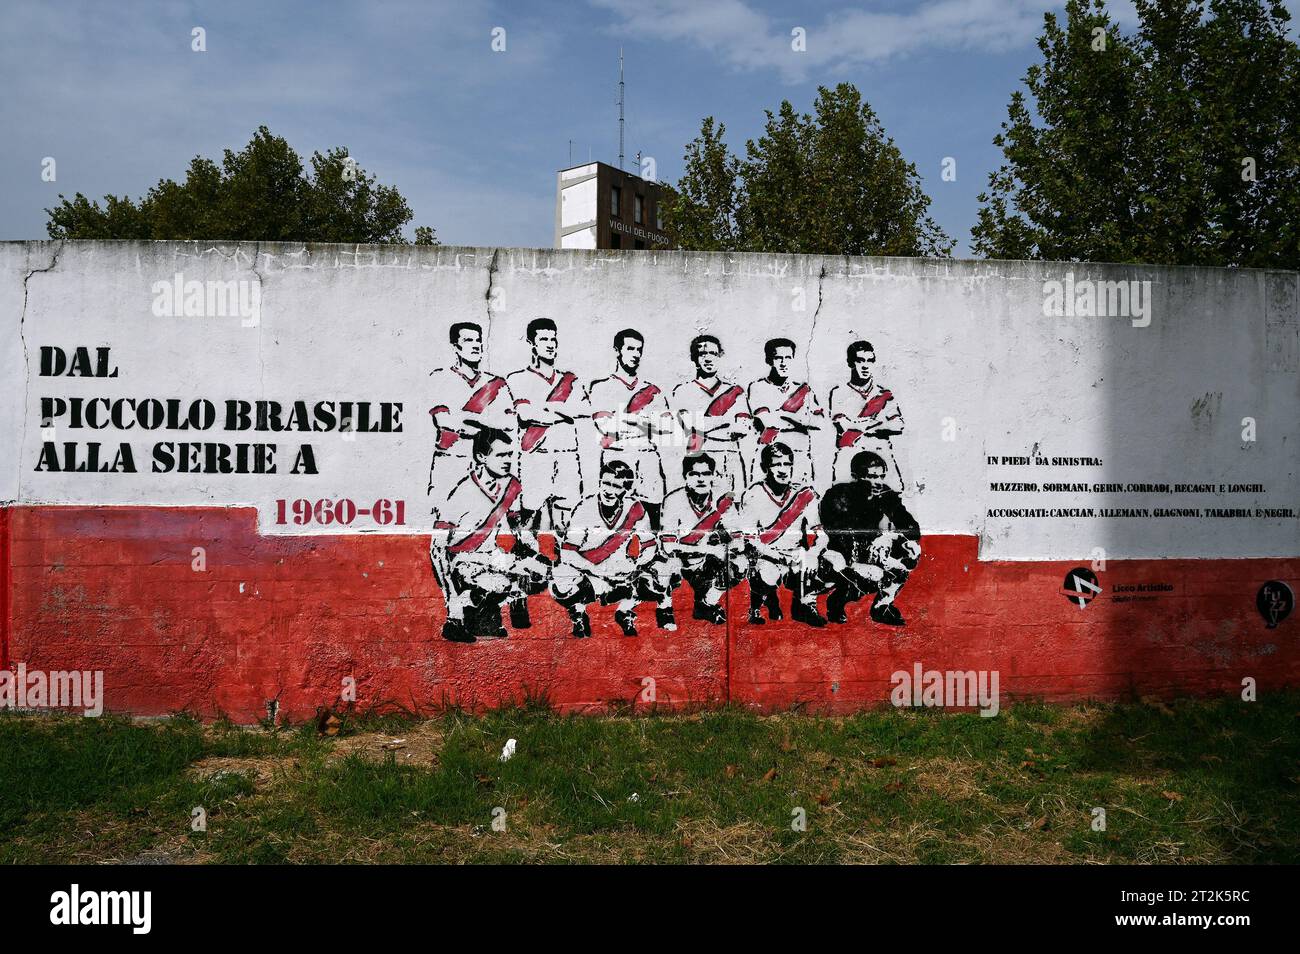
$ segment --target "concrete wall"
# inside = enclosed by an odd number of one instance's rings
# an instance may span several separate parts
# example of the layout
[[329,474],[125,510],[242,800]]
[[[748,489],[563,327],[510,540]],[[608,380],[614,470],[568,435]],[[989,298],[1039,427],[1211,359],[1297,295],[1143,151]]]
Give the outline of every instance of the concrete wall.
[[[251,718],[272,698],[296,714],[333,699],[343,676],[356,677],[364,700],[493,702],[532,687],[573,708],[639,698],[651,678],[660,704],[729,699],[776,707],[800,701],[841,711],[884,701],[897,668],[999,669],[1003,693],[1061,698],[1129,693],[1231,691],[1248,675],[1264,685],[1294,682],[1300,667],[1292,616],[1271,628],[1256,607],[1262,586],[1300,577],[1296,425],[1300,391],[1296,273],[1051,264],[701,254],[182,243],[8,243],[0,245],[0,363],[9,392],[0,410],[0,438],[13,454],[0,474],[5,554],[4,654],[7,665],[105,669],[109,707],[151,713],[186,706]],[[541,315],[558,322],[561,366],[586,383],[614,371],[613,333],[630,326],[646,336],[641,377],[668,392],[694,374],[687,343],[703,331],[723,339],[722,377],[745,386],[766,374],[762,342],[781,335],[797,341],[796,375],[822,402],[848,377],[844,348],[859,337],[874,343],[877,379],[893,393],[906,427],[891,443],[904,502],[923,528],[921,561],[897,598],[908,624],[898,629],[872,624],[860,602],[845,626],[746,625],[746,584],[729,592],[727,626],[691,623],[687,590],[679,592],[679,631],[622,638],[604,608],[593,612],[596,639],[571,640],[566,617],[545,592],[531,598],[535,625],[506,639],[459,646],[438,639],[446,604],[427,559],[433,516],[426,491],[434,433],[429,372],[455,360],[446,334],[452,321],[478,321],[485,330],[485,368],[501,375],[528,365],[527,321]],[[400,430],[273,433],[75,427],[74,398],[237,401],[355,401],[401,405]],[[157,443],[276,443],[274,474],[157,473]],[[349,500],[373,514],[344,526],[279,522],[292,501]],[[42,347],[100,357],[115,378],[41,375]],[[830,484],[836,438],[829,422],[811,442],[817,490]],[[1077,316],[1121,283],[1134,294],[1123,314]],[[1064,592],[1075,568],[1092,569],[1102,593],[1083,602]],[[579,425],[585,476],[595,474],[601,456],[595,429]],[[226,310],[213,298],[188,316],[184,302],[193,288],[234,291]],[[670,488],[684,448],[666,440],[661,452]],[[404,503],[402,524],[372,517],[379,500]],[[87,464],[90,443],[100,444],[97,473],[62,469]],[[137,472],[120,467],[120,443],[129,443]],[[174,315],[164,290],[181,289]]]

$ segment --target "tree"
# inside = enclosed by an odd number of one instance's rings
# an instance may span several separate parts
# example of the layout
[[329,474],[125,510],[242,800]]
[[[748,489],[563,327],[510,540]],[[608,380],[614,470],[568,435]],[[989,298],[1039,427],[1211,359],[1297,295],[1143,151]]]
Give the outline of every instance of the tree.
[[850,83],[819,90],[814,115],[798,114],[787,100],[775,112],[767,111],[763,136],[747,142],[744,161],[731,154],[724,141],[725,127],[709,117],[702,121],[701,134],[686,147],[683,176],[665,201],[665,226],[679,247],[688,249],[860,255],[947,256],[953,243],[927,214],[930,200],[923,190],[913,164],[906,162],[870,107]]
[[[340,148],[311,154],[311,174],[305,174],[302,160],[286,141],[261,126],[246,147],[238,153],[225,149],[221,165],[197,155],[190,163],[183,183],[163,178],[136,203],[126,196],[105,195],[103,206],[79,193],[70,201],[60,194],[58,206],[48,210],[47,233],[54,239],[201,239],[406,244],[401,230],[414,216],[397,188],[381,185]],[[416,244],[438,244],[432,227],[416,228]]]
[[1031,66],[1024,77],[1033,108],[1020,90],[1012,94],[1008,120],[995,140],[1006,161],[991,175],[972,234],[975,251],[988,257],[1300,268],[1300,87],[1300,49],[1287,35],[1288,12],[1279,3],[1241,0],[1136,0],[1139,25],[1134,36],[1123,36],[1110,21],[1103,0],[1069,0],[1063,25],[1049,12],[1038,44],[1044,62]]

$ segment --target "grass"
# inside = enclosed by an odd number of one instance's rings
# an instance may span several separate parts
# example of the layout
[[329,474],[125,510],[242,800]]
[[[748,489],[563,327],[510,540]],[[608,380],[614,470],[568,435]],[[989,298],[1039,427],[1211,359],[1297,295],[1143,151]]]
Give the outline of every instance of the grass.
[[[569,717],[534,704],[473,717],[452,709],[426,721],[389,716],[349,719],[339,737],[319,738],[311,728],[243,728],[180,717],[160,722],[0,714],[0,863],[140,861],[248,863],[492,862],[1275,863],[1300,861],[1300,693],[1249,703],[1226,699],[1146,705],[1012,706],[989,720],[975,714],[888,710],[837,719],[721,709],[687,715]],[[503,763],[497,758],[507,738],[517,738],[517,755]],[[196,805],[206,812],[207,831],[191,830]],[[1104,832],[1092,828],[1097,807],[1106,809]],[[807,829],[793,830],[800,809]]]

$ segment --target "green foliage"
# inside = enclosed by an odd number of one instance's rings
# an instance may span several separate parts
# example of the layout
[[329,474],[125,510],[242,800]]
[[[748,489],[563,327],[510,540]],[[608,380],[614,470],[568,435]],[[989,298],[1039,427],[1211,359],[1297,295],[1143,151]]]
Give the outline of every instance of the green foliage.
[[[105,196],[103,206],[78,193],[70,200],[60,195],[60,203],[48,212],[47,233],[54,239],[225,240],[406,244],[401,231],[414,215],[396,187],[380,185],[340,148],[311,154],[311,174],[305,174],[303,162],[287,141],[261,126],[243,151],[225,150],[221,165],[197,155],[190,163],[184,182],[162,179],[136,203],[126,196]],[[416,229],[416,244],[438,245],[433,228],[423,226]]]
[[[972,236],[978,254],[1001,258],[1300,268],[1300,49],[1286,34],[1289,15],[1280,3],[1247,0],[1136,0],[1140,24],[1134,36],[1124,36],[1111,22],[1102,0],[1069,0],[1063,24],[1049,12],[1038,45],[1044,61],[1029,68],[1024,80],[1033,103],[1019,90],[1012,95],[1008,117],[994,143],[1002,149],[1006,162],[992,174]],[[1253,160],[1255,179],[1244,174],[1246,159]]]
[[813,114],[800,114],[785,100],[775,114],[768,110],[764,135],[747,143],[745,160],[732,155],[724,140],[725,126],[705,118],[699,136],[686,146],[684,175],[665,203],[665,225],[679,247],[687,249],[859,255],[940,256],[949,254],[953,243],[927,214],[929,203],[913,164],[906,162],[854,85],[843,83],[832,89],[820,87]]

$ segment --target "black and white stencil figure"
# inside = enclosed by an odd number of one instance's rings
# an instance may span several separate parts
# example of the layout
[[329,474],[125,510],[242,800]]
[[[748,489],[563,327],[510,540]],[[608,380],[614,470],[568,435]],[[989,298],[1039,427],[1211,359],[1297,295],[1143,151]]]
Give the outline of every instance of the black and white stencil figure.
[[852,481],[851,463],[862,451],[872,451],[886,462],[887,484],[898,493],[903,492],[903,480],[893,451],[892,438],[903,432],[903,417],[892,392],[879,384],[874,377],[876,354],[872,345],[863,339],[848,345],[847,361],[850,372],[849,382],[832,387],[828,400],[831,418],[837,435],[833,474],[833,483],[842,484]]
[[[539,553],[536,538],[520,516],[521,485],[512,472],[517,450],[509,432],[483,426],[472,439],[472,462],[469,474],[460,480],[447,499],[443,518],[435,526],[430,556],[447,599],[447,616],[442,635],[447,640],[470,643],[484,637],[506,637],[501,618],[502,603],[509,602],[511,627],[522,630],[531,626],[526,596],[544,590],[551,562]],[[514,535],[515,543],[508,552],[497,546],[500,532]]]
[[[792,478],[797,485],[812,485],[815,477],[810,434],[820,430],[824,421],[824,412],[809,385],[792,380],[796,346],[789,338],[775,338],[766,342],[764,352],[769,371],[767,375],[749,385],[747,395],[748,407],[757,436],[759,452],[779,439],[793,455]],[[755,483],[764,479],[760,463],[756,459],[751,478]]]
[[741,450],[741,440],[749,436],[752,426],[742,387],[720,377],[719,364],[723,351],[720,340],[713,335],[701,334],[690,342],[690,356],[696,370],[695,378],[677,386],[672,393],[671,406],[686,436],[688,453],[706,452],[715,461],[717,472],[714,483],[719,492],[739,495],[748,482]]
[[624,329],[616,334],[613,345],[617,369],[610,376],[593,382],[588,389],[588,399],[594,423],[600,434],[601,466],[610,461],[623,461],[634,475],[630,494],[648,510],[652,526],[657,528],[659,508],[665,494],[665,481],[659,445],[661,438],[672,433],[675,425],[666,397],[660,388],[638,376],[645,345],[644,337],[635,329]]
[[817,608],[817,595],[826,589],[818,572],[829,541],[819,521],[819,496],[812,487],[793,479],[796,455],[783,441],[763,445],[758,462],[765,477],[747,490],[742,501],[742,509],[753,559],[750,575],[750,624],[763,624],[762,609],[766,607],[770,621],[784,619],[779,600],[779,588],[783,584],[792,591],[792,619],[817,627],[827,624]]
[[726,592],[748,573],[749,567],[737,505],[731,494],[719,490],[720,477],[716,462],[710,453],[689,453],[683,460],[682,468],[685,485],[670,493],[664,500],[660,540],[665,556],[676,561],[679,574],[691,587],[694,593],[693,618],[720,625],[727,620],[722,600]]
[[552,571],[551,594],[569,611],[575,637],[590,637],[592,630],[587,608],[598,599],[603,604],[616,603],[615,619],[625,636],[637,636],[635,608],[640,601],[656,602],[656,622],[662,629],[677,629],[670,601],[674,582],[671,565],[661,558],[645,504],[631,494],[635,474],[625,460],[610,459],[601,465],[597,491],[580,502],[561,539],[558,561]]
[[457,322],[450,327],[449,339],[456,356],[449,366],[432,371],[429,376],[433,402],[430,412],[436,431],[436,442],[431,464],[428,488],[432,513],[436,515],[442,511],[452,490],[469,473],[472,440],[484,426],[509,431],[515,429],[516,419],[512,397],[504,379],[482,370],[483,340],[481,326],[472,322]]
[[827,601],[827,615],[831,622],[847,623],[846,606],[869,593],[877,594],[869,613],[871,620],[888,625],[903,626],[905,621],[893,601],[919,560],[921,531],[917,522],[905,507],[898,493],[887,486],[887,463],[881,456],[871,451],[859,451],[850,459],[850,481],[833,485],[820,502],[821,523],[830,536],[830,547],[840,557],[830,575],[833,586]]
[[508,375],[506,379],[519,423],[519,478],[522,485],[522,503],[524,522],[540,529],[562,529],[582,495],[582,481],[576,420],[584,416],[582,395],[574,372],[557,370],[558,332],[555,322],[548,318],[538,318],[529,322],[526,335],[533,351],[529,366]]

